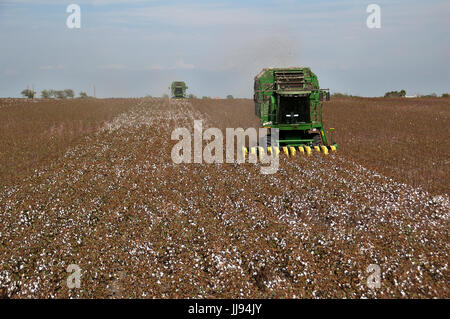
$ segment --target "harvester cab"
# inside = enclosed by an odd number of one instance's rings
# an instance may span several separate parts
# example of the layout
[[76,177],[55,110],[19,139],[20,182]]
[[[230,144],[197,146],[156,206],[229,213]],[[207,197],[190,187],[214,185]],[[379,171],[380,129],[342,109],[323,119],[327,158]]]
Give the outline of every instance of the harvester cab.
[[186,97],[186,92],[188,88],[186,85],[186,83],[182,81],[173,81],[170,88],[171,92],[171,97],[177,99],[187,98]]
[[312,150],[327,154],[331,151],[337,151],[337,144],[328,142],[323,125],[322,116],[322,104],[324,100],[330,100],[329,89],[320,89],[317,77],[309,68],[300,67],[298,68],[276,68],[264,69],[255,77],[254,90],[255,114],[260,118],[260,122],[263,127],[271,129],[278,129],[278,139],[272,139],[269,131],[268,135],[260,141],[260,146],[266,146],[269,153],[274,150],[278,153],[280,147],[285,155],[293,155],[297,152],[311,154]]

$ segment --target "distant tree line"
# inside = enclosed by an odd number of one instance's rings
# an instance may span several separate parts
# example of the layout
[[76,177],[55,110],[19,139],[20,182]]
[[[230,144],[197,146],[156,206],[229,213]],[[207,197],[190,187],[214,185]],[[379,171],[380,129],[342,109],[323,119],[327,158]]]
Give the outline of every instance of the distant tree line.
[[[72,89],[58,90],[52,90],[54,89],[47,90],[45,89],[41,91],[41,97],[45,99],[56,98],[58,99],[75,98],[75,94]],[[390,91],[385,93],[384,97],[406,97],[406,90],[401,90],[399,91]],[[20,93],[25,97],[32,99],[36,96],[36,91],[31,89],[26,88]],[[359,96],[353,95],[336,92],[332,94],[332,98],[357,97],[361,97]],[[79,94],[79,98],[92,98],[92,96],[89,96],[86,92],[82,91]],[[416,97],[438,97],[437,93],[432,93],[427,95],[416,95]],[[444,93],[440,96],[443,98],[450,98],[450,93]],[[189,94],[188,97],[190,99],[196,99],[197,97],[193,94]],[[227,95],[226,98],[229,99],[234,99],[233,95]],[[211,99],[211,96],[202,96],[202,99]],[[163,94],[162,98],[166,98],[170,97],[166,94]],[[147,95],[147,97],[151,97],[151,95]]]
[[[395,91],[387,92],[385,95],[385,97],[405,97],[406,95],[406,91],[404,90],[400,90],[402,91]],[[435,98],[440,97],[437,95],[439,94],[433,93],[424,95],[416,94],[412,97],[416,97]],[[448,93],[444,93],[440,96],[443,98],[448,98],[449,96],[449,94]]]
[[[73,90],[71,89],[59,90],[55,90],[51,89],[49,90],[45,89],[41,91],[41,98],[47,99],[54,98],[60,99],[75,98],[75,94]],[[23,96],[32,99],[36,96],[36,91],[29,89],[24,89],[21,93]],[[79,98],[91,98],[86,92],[82,91],[79,94]]]
[[[402,90],[398,91],[390,91],[385,93],[384,97],[404,97],[406,96],[406,92],[405,90]],[[356,97],[361,97],[359,96],[353,95],[336,92],[331,95],[334,98]],[[439,96],[435,93],[430,93],[432,94],[422,95],[417,94],[412,97],[437,97]],[[450,97],[449,93],[444,93],[440,96],[443,98],[447,98]]]
[[331,94],[332,99],[333,98],[337,98],[352,97],[359,97],[361,96],[353,95],[352,95],[344,93],[334,92],[336,93]]
[[41,93],[41,97],[46,99],[51,98],[65,99],[66,98],[74,98],[74,92],[72,89],[58,90],[54,90],[50,89],[52,90],[42,90]]
[[[190,99],[195,99],[199,98],[195,95],[191,93],[187,95],[187,98]],[[210,96],[202,96],[201,99],[212,99],[212,97]],[[229,99],[234,99],[233,95],[227,95],[226,98]],[[160,97],[164,98],[168,98],[169,97],[168,94],[164,94]],[[147,96],[149,96],[148,94]]]
[[400,90],[402,91],[394,91],[386,92],[384,96],[385,97],[402,97],[406,96],[406,91],[404,90]]
[[36,91],[29,89],[24,89],[21,93],[23,96],[28,98],[33,99],[36,93]]

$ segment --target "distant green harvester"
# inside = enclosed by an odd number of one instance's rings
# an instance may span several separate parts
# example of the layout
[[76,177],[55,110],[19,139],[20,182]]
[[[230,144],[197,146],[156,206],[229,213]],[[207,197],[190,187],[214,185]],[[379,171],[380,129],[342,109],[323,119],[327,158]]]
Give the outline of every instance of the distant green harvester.
[[181,81],[173,81],[170,88],[171,92],[171,97],[174,98],[186,98],[186,92],[188,87],[186,86],[185,82]]
[[308,67],[297,67],[293,68],[276,68],[264,69],[255,77],[254,90],[255,114],[259,117],[262,126],[268,128],[279,128],[279,136],[276,145],[270,145],[270,136],[259,143],[277,148],[281,147],[287,155],[297,149],[303,153],[306,149],[308,154],[312,147],[318,151],[322,151],[328,154],[328,150],[336,150],[338,144],[330,144],[325,133],[322,120],[322,101],[331,99],[328,89],[320,89],[317,77]]

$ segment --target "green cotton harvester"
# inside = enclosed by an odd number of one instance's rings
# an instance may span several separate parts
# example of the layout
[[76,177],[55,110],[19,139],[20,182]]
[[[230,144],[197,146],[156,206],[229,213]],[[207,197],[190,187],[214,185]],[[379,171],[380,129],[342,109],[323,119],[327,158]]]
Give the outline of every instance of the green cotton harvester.
[[[274,153],[279,154],[280,150],[288,156],[294,156],[298,152],[309,156],[313,150],[326,154],[337,149],[337,144],[329,141],[325,133],[322,118],[322,105],[324,100],[330,100],[329,89],[320,89],[317,77],[308,67],[296,67],[294,68],[272,68],[264,69],[255,77],[254,86],[255,113],[260,119],[261,125],[265,128],[278,129],[278,138],[272,138],[270,133],[260,141],[260,146],[250,148],[251,153],[265,152],[263,147],[267,146],[267,153]],[[248,154],[248,150],[244,147],[244,153]],[[332,135],[335,129],[330,129]]]
[[186,92],[188,87],[187,87],[185,82],[181,81],[173,81],[170,88],[171,92],[171,97],[174,98],[186,98]]

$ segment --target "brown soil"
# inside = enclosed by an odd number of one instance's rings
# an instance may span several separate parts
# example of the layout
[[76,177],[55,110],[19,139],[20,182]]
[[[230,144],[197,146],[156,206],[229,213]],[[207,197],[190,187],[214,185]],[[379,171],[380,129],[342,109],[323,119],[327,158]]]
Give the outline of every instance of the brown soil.
[[[170,154],[175,141],[170,140],[171,131],[178,126],[193,129],[193,119],[203,119],[205,127],[245,127],[259,124],[252,114],[251,100],[170,101],[161,99],[125,100],[113,119],[98,126],[95,132],[84,132],[54,159],[39,163],[32,173],[11,185],[5,185],[0,192],[0,288],[4,288],[8,297],[74,297],[97,298],[129,297],[146,298],[212,297],[219,298],[273,298],[450,297],[448,281],[449,225],[448,172],[441,173],[428,164],[423,169],[443,179],[439,182],[407,175],[410,185],[402,183],[400,171],[419,164],[401,151],[396,151],[395,161],[378,159],[386,154],[367,151],[384,131],[390,130],[391,140],[414,145],[424,131],[417,122],[429,121],[428,141],[445,136],[445,132],[430,127],[444,128],[448,121],[448,104],[442,100],[338,100],[327,104],[327,123],[336,127],[340,150],[338,154],[325,157],[319,154],[310,157],[280,158],[280,170],[274,175],[260,175],[260,164],[173,164]],[[66,283],[70,263],[81,267],[81,288],[69,290]],[[381,272],[381,288],[367,287],[370,264],[379,265]],[[414,129],[405,133],[409,103],[418,115],[409,117]],[[36,102],[44,109],[51,103],[77,106],[79,101]],[[389,121],[380,121],[383,114],[399,120],[399,127]],[[423,163],[429,163],[431,156],[426,152],[417,152]],[[383,141],[383,149],[403,150]],[[103,100],[92,100],[92,107],[102,105]],[[395,163],[397,169],[386,169],[386,163]],[[442,195],[430,194],[427,190],[442,190]],[[429,112],[422,112],[419,106],[427,107],[429,101]],[[352,150],[352,145],[359,145],[360,151]],[[442,152],[448,156],[448,147]]]

